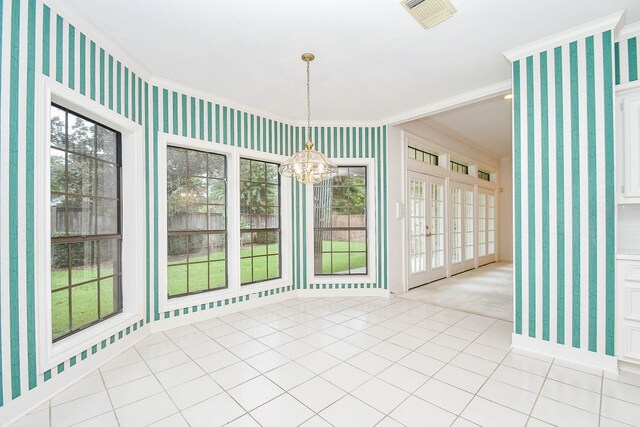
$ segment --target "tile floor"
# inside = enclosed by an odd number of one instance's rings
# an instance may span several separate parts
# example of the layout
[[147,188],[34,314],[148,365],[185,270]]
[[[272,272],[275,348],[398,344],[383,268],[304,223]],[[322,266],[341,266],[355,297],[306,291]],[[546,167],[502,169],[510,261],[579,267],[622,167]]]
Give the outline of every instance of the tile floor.
[[421,286],[414,289],[410,292],[402,295],[403,298],[412,299],[439,306],[509,321],[513,320],[513,264],[508,262],[495,262],[454,276],[431,283],[427,286]]
[[293,299],[152,335],[58,395],[16,424],[20,426],[146,426],[311,426],[510,426],[613,426],[640,425],[640,375],[626,373],[616,376],[510,350],[511,323],[401,298],[308,298]]

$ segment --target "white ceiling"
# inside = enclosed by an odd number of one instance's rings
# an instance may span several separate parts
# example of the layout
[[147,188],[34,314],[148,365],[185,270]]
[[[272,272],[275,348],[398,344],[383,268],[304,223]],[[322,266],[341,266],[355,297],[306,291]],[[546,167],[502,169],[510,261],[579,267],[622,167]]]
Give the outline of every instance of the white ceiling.
[[512,120],[511,101],[504,100],[502,96],[493,98],[430,116],[426,119],[429,124],[435,123],[447,129],[451,135],[474,145],[478,145],[501,158],[510,156],[512,151]]
[[305,69],[299,55],[309,50],[318,56],[312,64],[312,119],[317,120],[380,120],[510,78],[510,67],[502,52],[626,8],[626,23],[640,21],[640,1],[633,0],[452,0],[458,11],[452,18],[429,30],[423,30],[396,0],[182,0],[46,0],[82,17],[134,58],[152,74],[271,113],[296,120],[305,118]]

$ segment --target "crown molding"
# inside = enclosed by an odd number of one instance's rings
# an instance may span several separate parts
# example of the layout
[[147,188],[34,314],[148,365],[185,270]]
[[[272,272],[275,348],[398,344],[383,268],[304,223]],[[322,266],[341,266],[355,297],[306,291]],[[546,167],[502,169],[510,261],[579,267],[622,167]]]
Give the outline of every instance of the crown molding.
[[485,100],[500,95],[506,94],[510,92],[512,87],[512,82],[510,78],[493,84],[476,89],[447,98],[388,118],[385,121],[390,125],[397,125],[405,122],[423,118],[424,117]]
[[626,25],[619,31],[618,36],[615,40],[621,40],[640,35],[640,21],[634,23]]
[[151,75],[149,79],[149,84],[157,86],[161,89],[165,89],[191,95],[216,104],[258,116],[289,124],[295,120],[283,116],[268,110],[256,108],[210,92],[201,90],[195,88],[169,79],[155,75]]
[[607,16],[572,28],[541,39],[514,49],[504,52],[503,55],[512,62],[526,57],[536,53],[551,49],[564,44],[607,30],[614,29],[614,39],[624,16],[625,11],[623,10]]
[[94,25],[88,21],[62,0],[42,0],[52,11],[63,17],[63,19],[80,31],[114,57],[143,79],[148,81],[151,76],[150,72],[127,51],[118,44],[113,41]]
[[[283,116],[268,110],[256,108],[210,92],[197,89],[156,75],[152,75],[149,80],[149,84],[157,86],[162,89],[166,89],[194,96],[226,107],[235,109],[240,111],[280,122],[292,126],[306,127],[307,123],[305,120],[295,119]],[[387,123],[385,120],[371,121],[362,120],[358,121],[348,120],[344,121],[332,120],[321,120],[315,121],[311,120],[311,127],[374,127],[381,126]]]
[[[352,120],[348,121],[328,120],[321,120],[317,121],[311,121],[311,126],[314,127],[377,127],[387,125],[389,121],[381,120],[370,120]],[[288,123],[295,126],[306,127],[306,121],[302,120],[298,120]]]

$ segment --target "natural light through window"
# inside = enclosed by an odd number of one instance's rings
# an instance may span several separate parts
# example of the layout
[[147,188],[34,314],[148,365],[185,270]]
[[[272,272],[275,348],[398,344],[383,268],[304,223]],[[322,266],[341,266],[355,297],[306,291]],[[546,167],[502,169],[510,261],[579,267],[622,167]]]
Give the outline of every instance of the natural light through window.
[[227,234],[226,201],[226,156],[195,150],[167,146],[167,194],[168,268],[167,272],[168,294],[169,298],[208,291],[227,287]]
[[314,185],[313,191],[314,205],[314,270],[316,275],[367,275],[367,190],[366,167],[339,167],[339,174],[335,177]]
[[51,277],[52,339],[56,341],[122,311],[121,280],[121,206],[120,202],[121,138],[119,133],[61,107],[53,105],[51,111],[50,189],[51,231]]
[[256,160],[240,158],[240,202],[241,216],[240,220],[241,256],[241,285],[281,278],[280,217],[280,177],[277,164]]

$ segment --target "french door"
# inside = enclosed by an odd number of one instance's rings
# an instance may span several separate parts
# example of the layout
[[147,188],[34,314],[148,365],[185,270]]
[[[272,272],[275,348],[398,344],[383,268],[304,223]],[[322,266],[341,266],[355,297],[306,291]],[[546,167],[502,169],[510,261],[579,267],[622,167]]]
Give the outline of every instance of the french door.
[[444,179],[415,172],[409,172],[408,181],[408,192],[409,210],[408,214],[409,224],[409,289],[418,286],[446,277],[446,239],[445,224],[446,220],[445,213],[445,184]]
[[479,188],[478,191],[478,264],[483,265],[495,261],[495,195],[494,191]]
[[473,186],[467,185],[450,180],[450,247],[451,275],[456,274],[471,269],[475,268],[474,237],[475,232],[474,227],[475,217],[474,212],[475,196]]

